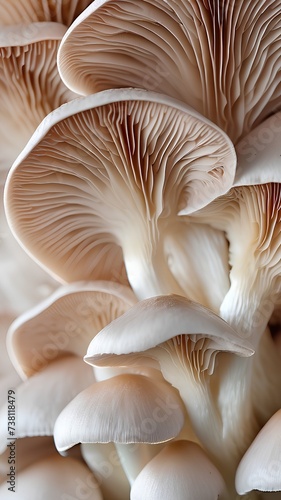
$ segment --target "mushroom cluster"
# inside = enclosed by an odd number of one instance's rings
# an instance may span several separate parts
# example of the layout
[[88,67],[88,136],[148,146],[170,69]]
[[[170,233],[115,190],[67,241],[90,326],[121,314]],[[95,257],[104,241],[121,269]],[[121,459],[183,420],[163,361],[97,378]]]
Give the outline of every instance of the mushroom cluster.
[[256,500],[281,499],[281,46],[281,0],[64,0],[0,0],[0,224],[0,362],[0,499],[41,500],[59,499],[122,500]]

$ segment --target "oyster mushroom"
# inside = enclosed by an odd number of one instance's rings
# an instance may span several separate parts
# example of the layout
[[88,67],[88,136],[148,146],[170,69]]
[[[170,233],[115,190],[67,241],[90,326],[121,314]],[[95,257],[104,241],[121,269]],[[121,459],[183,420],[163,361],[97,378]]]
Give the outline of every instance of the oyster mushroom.
[[[82,390],[94,382],[94,376],[92,370],[87,368],[80,358],[76,356],[66,356],[53,362],[17,387],[14,398],[16,412],[15,437],[18,438],[42,436],[52,436],[54,426],[56,419],[65,406]],[[7,403],[0,407],[0,454],[5,451],[7,444]]]
[[183,208],[189,213],[205,205],[220,194],[227,191],[232,184],[236,166],[236,157],[232,143],[217,127],[185,105],[166,96],[139,90],[125,89],[109,91],[75,100],[53,112],[45,119],[14,164],[7,181],[5,198],[8,221],[15,235],[27,251],[55,276],[67,281],[79,279],[112,279],[113,268],[121,271],[124,260],[130,284],[138,297],[174,292],[184,294],[169,268],[163,251],[166,234],[173,231],[173,226],[177,221],[177,212]]
[[209,458],[198,444],[188,441],[175,441],[167,444],[162,451],[146,465],[137,477],[131,489],[131,500],[169,500],[173,498],[189,500],[207,500],[226,499],[228,498],[226,486],[222,477],[219,471],[213,464]]
[[70,27],[63,39],[58,56],[59,71],[65,83],[73,90],[82,94],[91,93],[109,88],[136,86],[165,93],[187,103],[221,127],[235,143],[242,137],[280,107],[281,83],[280,58],[281,27],[280,0],[201,1],[197,0],[143,0],[140,5],[133,0],[102,0],[91,4]]
[[9,500],[11,493],[16,500],[38,500],[38,495],[40,495],[40,500],[50,500],[50,498],[59,498],[67,500],[74,494],[77,498],[85,497],[89,500],[102,500],[102,495],[97,481],[87,466],[80,461],[70,457],[61,457],[57,454],[50,454],[50,455],[29,466],[16,475],[16,487],[8,492],[7,483],[3,483],[0,487],[0,495],[2,500]]
[[48,113],[62,104],[77,96],[65,87],[60,78],[57,70],[56,61],[57,50],[62,37],[67,28],[60,23],[31,23],[2,27],[0,31],[0,148],[0,182],[3,184],[10,166],[26,144],[39,124]]
[[[237,450],[246,446],[244,436],[241,443],[238,434],[241,423],[239,415],[233,425],[235,429],[228,429],[229,433],[225,432],[225,425],[218,405],[216,384],[221,384],[214,374],[216,357],[219,352],[228,352],[242,356],[250,356],[252,351],[244,340],[238,337],[233,329],[220,318],[200,305],[178,296],[163,296],[145,300],[139,303],[102,330],[92,341],[89,346],[85,361],[95,366],[127,365],[131,363],[138,365],[150,362],[152,367],[160,366],[163,376],[179,391],[196,434],[216,463],[228,476],[230,469],[234,470],[237,457]],[[231,399],[231,392],[224,397]]]
[[144,375],[122,374],[92,385],[76,396],[64,409],[58,417],[55,424],[54,433],[55,444],[59,452],[63,452],[78,443],[105,443],[114,442],[121,459],[122,465],[131,484],[142,468],[160,450],[156,445],[172,439],[179,434],[184,424],[185,416],[184,406],[176,390],[163,380],[154,380]]
[[25,379],[40,371],[52,361],[66,354],[72,354],[82,357],[93,335],[114,319],[130,308],[137,301],[129,287],[116,283],[97,281],[95,282],[84,282],[74,283],[60,288],[47,299],[15,320],[9,328],[7,339],[7,346],[10,357],[18,373]]
[[237,469],[235,482],[237,491],[239,495],[243,495],[253,490],[257,490],[265,492],[281,491],[281,478],[280,473],[281,459],[280,455],[281,439],[281,409],[270,418],[270,419],[261,430],[243,457]]

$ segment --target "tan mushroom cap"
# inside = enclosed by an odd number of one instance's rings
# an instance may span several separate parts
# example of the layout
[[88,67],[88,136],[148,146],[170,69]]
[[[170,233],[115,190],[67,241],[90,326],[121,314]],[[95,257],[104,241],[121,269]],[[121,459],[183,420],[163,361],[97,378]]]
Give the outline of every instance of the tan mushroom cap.
[[128,287],[115,283],[97,281],[76,283],[59,288],[56,292],[47,299],[15,320],[9,329],[7,343],[9,353],[12,361],[17,370],[24,379],[39,371],[52,361],[66,353],[71,353],[79,356],[83,356],[92,337],[107,324],[130,308],[137,301],[132,292]]
[[104,92],[72,101],[50,114],[42,123],[14,164],[8,179],[5,195],[6,210],[10,226],[23,247],[39,262],[54,275],[66,281],[85,279],[112,279],[113,271],[122,273],[124,268],[122,250],[131,281],[137,281],[139,277],[135,267],[138,251],[144,261],[153,267],[150,261],[154,259],[160,267],[161,258],[155,258],[154,253],[167,225],[171,223],[179,210],[185,208],[187,212],[192,212],[228,190],[232,184],[236,166],[236,157],[232,143],[221,130],[186,105],[166,96],[135,89],[121,89]]
[[225,482],[219,471],[198,444],[188,441],[175,441],[166,445],[162,451],[145,466],[136,479],[131,490],[131,500],[168,500],[172,499],[199,500],[209,500],[228,499]]
[[58,451],[63,452],[78,443],[106,443],[110,442],[127,444],[128,443],[159,443],[167,441],[177,436],[184,424],[185,413],[182,401],[177,391],[166,382],[149,378],[145,376],[129,374],[130,375],[119,375],[108,380],[93,384],[78,395],[66,406],[59,416],[55,424],[54,435],[55,443]]
[[279,0],[208,1],[190,0],[143,0],[140,5],[134,0],[99,0],[90,5],[73,24],[66,34],[60,47],[58,60],[61,77],[70,88],[84,95],[109,88],[136,86],[165,93],[181,100],[192,106],[226,131],[234,142],[248,132],[280,107],[281,80],[280,61],[281,21]]
[[0,178],[0,182],[3,183],[10,167],[17,156],[26,144],[39,124],[47,114],[64,103],[76,97],[74,93],[68,90],[62,82],[59,76],[56,63],[57,49],[66,30],[64,25],[56,23],[31,23],[2,27],[0,33]]
[[78,15],[90,4],[92,0],[61,0],[57,1],[51,0],[0,0],[0,26],[26,23],[37,22],[55,22],[64,24],[68,27]]

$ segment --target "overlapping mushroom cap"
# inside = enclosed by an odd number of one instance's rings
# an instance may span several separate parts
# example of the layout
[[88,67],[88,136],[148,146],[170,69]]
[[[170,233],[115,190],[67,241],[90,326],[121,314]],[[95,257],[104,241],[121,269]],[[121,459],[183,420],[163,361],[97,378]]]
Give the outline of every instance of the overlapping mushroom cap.
[[219,195],[227,191],[232,184],[236,166],[236,156],[231,142],[223,132],[186,105],[165,96],[140,90],[126,89],[104,92],[73,101],[53,112],[45,119],[15,163],[8,179],[6,193],[6,206],[9,222],[20,243],[46,268],[56,276],[67,281],[79,279],[112,279],[113,272],[123,273],[122,249],[129,280],[135,292],[139,297],[181,291],[170,272],[163,250],[163,241],[167,232],[171,231],[179,210],[184,208],[188,213],[200,208]]
[[115,87],[136,86],[166,93],[191,105],[226,131],[234,142],[251,130],[280,106],[281,81],[280,60],[281,21],[280,16],[280,0],[210,0],[206,1],[196,0],[145,0],[140,3],[131,0],[99,0],[89,6],[73,24],[65,36],[59,52],[58,62],[61,75],[66,84],[75,91],[84,94]]
[[59,76],[56,64],[56,56],[58,47],[62,37],[66,30],[64,25],[57,23],[45,23],[22,24],[2,27],[0,31],[0,176],[0,182],[4,182],[6,175],[14,160],[24,147],[39,124],[48,113],[62,104],[76,97],[74,93],[68,90],[62,82]]
[[82,282],[62,287],[47,299],[16,319],[9,328],[7,344],[11,360],[23,379],[38,372],[54,360],[66,354],[72,354],[82,357],[91,339],[98,331],[127,310],[137,301],[129,288],[118,283],[114,283],[97,281],[98,282]]

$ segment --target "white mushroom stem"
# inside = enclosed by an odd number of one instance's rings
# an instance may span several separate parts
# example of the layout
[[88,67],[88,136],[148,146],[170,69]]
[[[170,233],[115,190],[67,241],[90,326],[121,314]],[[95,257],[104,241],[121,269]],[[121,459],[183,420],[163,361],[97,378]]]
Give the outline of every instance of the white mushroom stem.
[[164,445],[162,444],[131,443],[125,444],[116,443],[115,446],[119,456],[121,464],[130,484],[133,485],[136,478],[141,471],[147,464],[151,460],[160,452]]

